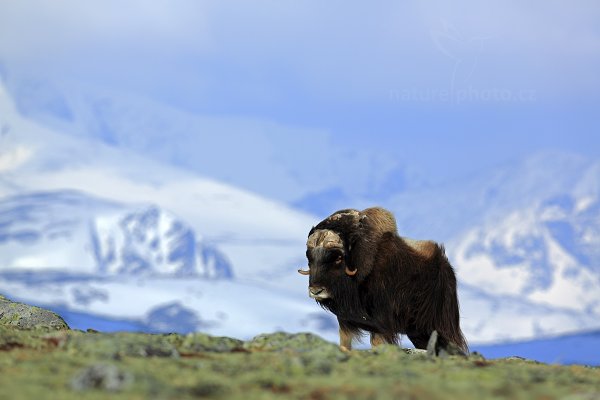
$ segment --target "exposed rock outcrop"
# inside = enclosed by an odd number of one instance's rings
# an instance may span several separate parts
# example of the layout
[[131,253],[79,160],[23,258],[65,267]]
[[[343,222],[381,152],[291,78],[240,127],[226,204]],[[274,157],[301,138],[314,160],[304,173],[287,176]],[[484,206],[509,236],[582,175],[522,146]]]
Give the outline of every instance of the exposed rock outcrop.
[[62,330],[69,329],[68,325],[60,316],[55,313],[45,309],[25,304],[11,301],[0,294],[0,325],[10,326],[19,329],[30,329],[43,328],[51,330]]

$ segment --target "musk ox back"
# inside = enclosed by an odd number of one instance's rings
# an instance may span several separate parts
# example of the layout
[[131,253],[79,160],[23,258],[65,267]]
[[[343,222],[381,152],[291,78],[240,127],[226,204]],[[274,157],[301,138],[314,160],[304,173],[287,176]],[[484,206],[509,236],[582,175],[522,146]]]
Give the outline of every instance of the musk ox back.
[[394,215],[382,208],[374,207],[362,211],[348,209],[335,212],[310,230],[307,242],[308,271],[299,270],[300,274],[309,275],[309,296],[313,298],[323,307],[337,315],[340,329],[340,346],[350,350],[352,339],[365,331],[370,332],[372,345],[384,343],[397,343],[400,334],[406,334],[416,348],[426,348],[430,336],[435,329],[438,333],[438,348],[443,348],[453,344],[466,353],[467,345],[459,325],[459,310],[456,287],[456,277],[441,245],[431,241],[416,241],[398,236]]

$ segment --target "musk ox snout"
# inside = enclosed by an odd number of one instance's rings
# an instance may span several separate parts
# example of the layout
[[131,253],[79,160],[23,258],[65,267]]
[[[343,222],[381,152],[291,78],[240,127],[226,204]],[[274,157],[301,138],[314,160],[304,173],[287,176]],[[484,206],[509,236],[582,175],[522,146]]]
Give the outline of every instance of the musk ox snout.
[[309,294],[309,297],[313,298],[317,300],[327,299],[331,297],[328,291],[325,287],[319,286],[309,286],[308,290]]

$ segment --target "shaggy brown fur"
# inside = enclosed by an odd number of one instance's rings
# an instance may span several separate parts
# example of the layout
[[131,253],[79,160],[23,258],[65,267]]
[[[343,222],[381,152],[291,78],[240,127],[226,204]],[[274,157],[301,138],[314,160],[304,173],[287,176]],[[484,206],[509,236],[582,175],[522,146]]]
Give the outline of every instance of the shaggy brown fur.
[[[395,219],[390,212],[381,208],[370,208],[360,212],[356,210],[343,210],[336,212],[311,229],[309,237],[317,231],[331,230],[341,238],[341,245],[331,248],[309,247],[307,251],[310,273],[309,288],[319,304],[337,315],[340,328],[340,344],[347,348],[352,338],[364,331],[371,332],[371,344],[397,343],[399,334],[406,334],[417,348],[426,348],[428,340],[434,329],[439,334],[438,347],[442,348],[452,342],[466,352],[467,345],[459,325],[459,309],[456,288],[456,277],[442,246],[430,241],[412,241],[398,236]],[[345,271],[346,267],[359,270],[355,276],[349,276]]]
[[350,269],[359,269],[355,279],[361,282],[370,274],[373,267],[377,244],[383,235],[388,232],[397,233],[397,226],[396,221],[392,213],[385,209],[380,207],[372,207],[361,211],[350,209],[341,210],[334,213],[321,222],[310,231],[309,236],[316,230],[320,230],[327,229],[332,230],[341,235],[346,252],[346,263]]

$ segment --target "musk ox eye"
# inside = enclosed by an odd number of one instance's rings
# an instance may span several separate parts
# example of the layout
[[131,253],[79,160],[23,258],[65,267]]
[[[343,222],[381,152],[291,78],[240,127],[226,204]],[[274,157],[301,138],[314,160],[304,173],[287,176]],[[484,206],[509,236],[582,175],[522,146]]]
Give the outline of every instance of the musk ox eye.
[[343,259],[341,255],[339,256],[335,259],[335,263],[338,264],[340,264],[341,263]]

